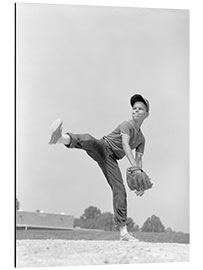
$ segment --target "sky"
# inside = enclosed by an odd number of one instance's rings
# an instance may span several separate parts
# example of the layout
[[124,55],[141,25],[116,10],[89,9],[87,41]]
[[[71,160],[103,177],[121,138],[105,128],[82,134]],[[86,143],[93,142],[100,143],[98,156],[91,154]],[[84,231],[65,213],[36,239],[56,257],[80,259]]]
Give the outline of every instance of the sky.
[[128,214],[140,227],[153,214],[157,215],[165,226],[177,231],[189,232],[189,14],[188,10],[130,8],[36,4],[27,4],[17,3],[16,70],[16,116],[17,120],[16,133],[16,195],[20,202],[21,208],[26,211],[35,211],[39,209],[49,213],[65,213],[79,217],[90,204],[97,207],[103,212],[108,211],[113,212],[111,191],[97,164],[88,157],[84,151],[66,148],[61,145],[50,146],[48,142],[50,138],[50,126],[53,120],[59,117],[63,119],[65,131],[76,133],[89,133],[98,138],[109,133],[120,123],[131,118],[130,97],[136,93],[141,94],[150,101],[150,114],[143,124],[142,130],[146,140],[146,146],[143,158],[143,168],[150,176],[154,185],[141,199],[128,190],[125,180],[125,170],[130,165],[126,157],[119,162],[127,192]]

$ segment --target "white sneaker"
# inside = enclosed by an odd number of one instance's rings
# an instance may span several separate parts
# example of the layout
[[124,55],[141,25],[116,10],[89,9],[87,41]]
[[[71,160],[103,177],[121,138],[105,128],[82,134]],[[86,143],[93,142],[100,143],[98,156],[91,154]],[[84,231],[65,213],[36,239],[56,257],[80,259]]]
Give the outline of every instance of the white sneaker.
[[126,233],[124,236],[120,236],[120,241],[130,241],[139,242],[139,240],[131,235],[130,233]]
[[59,138],[61,137],[62,133],[62,125],[63,123],[61,119],[59,118],[57,119],[53,122],[51,126],[52,132],[51,137],[49,143],[50,144],[56,144]]

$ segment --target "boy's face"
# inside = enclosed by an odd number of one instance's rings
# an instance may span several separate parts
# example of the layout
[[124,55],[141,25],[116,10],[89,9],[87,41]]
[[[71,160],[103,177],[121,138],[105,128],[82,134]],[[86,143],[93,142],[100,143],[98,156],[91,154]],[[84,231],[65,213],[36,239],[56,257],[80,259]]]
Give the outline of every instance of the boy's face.
[[135,102],[132,108],[132,116],[133,120],[141,122],[145,120],[144,119],[148,117],[149,113],[147,111],[145,104],[141,102]]

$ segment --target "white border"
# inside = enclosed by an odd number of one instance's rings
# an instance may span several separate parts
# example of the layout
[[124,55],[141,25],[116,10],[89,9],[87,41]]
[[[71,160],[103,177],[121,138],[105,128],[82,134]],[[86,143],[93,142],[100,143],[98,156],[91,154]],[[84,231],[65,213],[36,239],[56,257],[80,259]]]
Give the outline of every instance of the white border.
[[[201,93],[203,89],[202,82],[202,50],[203,46],[202,37],[202,17],[201,1],[180,1],[176,0],[164,1],[132,1],[118,1],[102,0],[82,1],[75,0],[67,1],[18,1],[16,2],[31,3],[63,4],[82,5],[115,6],[158,8],[181,9],[190,9],[191,27],[191,68],[190,102],[191,122],[190,126],[191,156],[190,160],[191,164],[191,177],[190,181],[191,191],[191,263],[155,264],[136,265],[141,269],[169,269],[173,268],[196,269],[201,269],[202,261],[202,249],[200,241],[202,239],[202,219],[201,215],[202,209],[202,175],[198,172],[202,165],[200,154],[202,147],[202,140],[203,136],[201,126],[202,126],[201,111],[202,104]],[[0,2],[1,47],[0,52],[1,66],[1,99],[0,113],[1,117],[1,168],[1,225],[1,266],[5,269],[13,269],[14,232],[13,225],[14,227],[13,203],[14,195],[13,180],[14,170],[13,166],[14,154],[13,155],[14,143],[13,135],[14,129],[13,125],[14,115],[14,101],[13,96],[14,80],[13,76],[14,70],[13,64],[14,54],[14,1],[9,0],[5,0]],[[113,266],[87,266],[91,269],[129,269],[134,269],[135,265]],[[68,269],[88,269],[82,267],[68,267]],[[53,269],[62,269],[57,267]],[[36,268],[40,270],[45,268]]]

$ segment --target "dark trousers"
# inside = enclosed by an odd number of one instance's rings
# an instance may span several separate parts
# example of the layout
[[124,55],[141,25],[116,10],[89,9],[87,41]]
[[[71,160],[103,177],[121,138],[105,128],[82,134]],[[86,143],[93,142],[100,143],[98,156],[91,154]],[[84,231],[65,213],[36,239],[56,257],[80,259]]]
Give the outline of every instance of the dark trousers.
[[127,207],[126,192],[122,177],[117,161],[115,154],[112,151],[105,139],[101,139],[99,140],[88,134],[78,134],[68,133],[71,138],[71,142],[70,145],[64,145],[69,148],[74,148],[81,149],[85,150],[90,157],[97,162],[101,169],[107,181],[111,188],[113,195],[113,199],[114,219],[117,226],[125,225],[127,220]]

